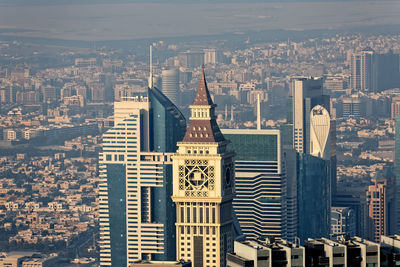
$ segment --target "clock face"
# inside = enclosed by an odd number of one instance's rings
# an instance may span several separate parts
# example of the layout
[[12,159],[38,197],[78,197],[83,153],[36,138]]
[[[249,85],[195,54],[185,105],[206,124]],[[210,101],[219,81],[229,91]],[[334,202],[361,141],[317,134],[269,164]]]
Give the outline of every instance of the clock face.
[[179,166],[179,189],[185,191],[185,195],[189,196],[200,197],[208,196],[208,191],[213,190],[215,186],[214,171],[214,167],[209,165],[207,160],[185,160],[185,164]]
[[200,168],[195,168],[190,171],[189,169],[189,173],[188,178],[190,184],[196,189],[201,190],[202,188],[203,187],[208,188],[208,184],[206,180],[206,178],[202,169]]

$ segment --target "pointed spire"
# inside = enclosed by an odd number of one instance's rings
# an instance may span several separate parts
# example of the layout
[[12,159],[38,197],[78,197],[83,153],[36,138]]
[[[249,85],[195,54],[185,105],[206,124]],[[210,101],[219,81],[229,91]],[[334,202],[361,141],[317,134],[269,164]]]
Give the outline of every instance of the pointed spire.
[[[216,106],[212,101],[207,87],[204,70],[204,65],[203,67],[202,76],[200,80],[198,90],[194,101],[193,106],[203,106],[201,107],[191,107],[192,111],[192,115],[190,123],[184,138],[182,142],[209,143],[220,142],[225,141],[225,139],[221,132],[215,119],[215,112],[214,110]],[[201,111],[193,111],[193,109],[199,110]],[[199,114],[194,116],[193,114]]]
[[151,89],[153,89],[153,72],[152,57],[152,45],[150,45],[150,71],[148,83],[148,87]]
[[205,76],[204,65],[202,67],[202,73],[198,88],[198,89],[193,105],[214,105],[209,92],[207,85]]

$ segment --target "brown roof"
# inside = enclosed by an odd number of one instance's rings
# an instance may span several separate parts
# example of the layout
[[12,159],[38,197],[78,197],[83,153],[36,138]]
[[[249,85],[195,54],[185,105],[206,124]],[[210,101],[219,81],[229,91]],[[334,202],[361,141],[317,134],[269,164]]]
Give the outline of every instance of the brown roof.
[[[188,128],[184,137],[183,142],[220,142],[225,140],[219,128],[217,123],[214,118],[210,119],[203,119],[191,120]],[[214,109],[215,105],[213,103],[208,90],[207,86],[203,67],[203,71],[196,96],[193,105],[200,105],[213,106],[210,108]]]
[[203,68],[203,69],[197,92],[193,105],[213,105],[213,102],[210,95],[205,78],[204,67]]
[[210,120],[193,120],[191,121],[184,137],[183,142],[220,142],[225,140],[223,135],[220,130],[215,120],[214,119]]

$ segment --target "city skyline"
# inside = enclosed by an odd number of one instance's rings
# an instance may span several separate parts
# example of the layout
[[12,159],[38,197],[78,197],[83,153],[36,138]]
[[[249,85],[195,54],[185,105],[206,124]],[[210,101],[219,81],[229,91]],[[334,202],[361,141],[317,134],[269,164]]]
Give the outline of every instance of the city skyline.
[[[30,265],[71,267],[82,266],[216,266],[329,266],[334,263],[343,266],[390,266],[400,259],[399,227],[400,67],[400,37],[397,2],[393,1],[252,1],[183,2],[103,1],[50,3],[46,1],[12,3],[0,0],[0,179],[0,266],[26,267]],[[154,18],[148,19],[150,9]]]

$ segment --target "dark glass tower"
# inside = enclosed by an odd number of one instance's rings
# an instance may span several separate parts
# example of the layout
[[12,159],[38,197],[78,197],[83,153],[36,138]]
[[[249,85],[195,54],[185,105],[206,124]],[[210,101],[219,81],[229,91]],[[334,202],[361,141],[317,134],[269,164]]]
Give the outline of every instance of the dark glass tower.
[[395,117],[395,222],[396,220],[395,227],[395,232],[398,233],[400,232],[400,116]]

